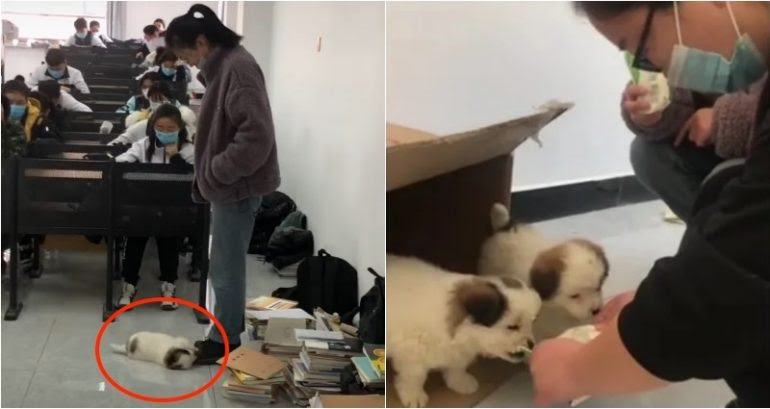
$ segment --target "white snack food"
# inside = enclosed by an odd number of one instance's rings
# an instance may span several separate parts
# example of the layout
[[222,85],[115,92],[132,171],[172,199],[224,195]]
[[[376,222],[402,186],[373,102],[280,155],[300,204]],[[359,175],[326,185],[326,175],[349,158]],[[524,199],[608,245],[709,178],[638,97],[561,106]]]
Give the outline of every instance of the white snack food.
[[639,70],[638,85],[641,85],[647,88],[650,92],[643,98],[650,103],[650,108],[644,113],[649,114],[659,112],[666,108],[670,103],[670,89],[666,78],[664,74],[650,71]]
[[[562,333],[558,338],[568,338],[585,344],[589,342],[599,335],[600,333],[595,326],[590,324],[571,328]],[[575,399],[569,402],[570,407],[574,407],[584,402],[591,397],[587,395]]]

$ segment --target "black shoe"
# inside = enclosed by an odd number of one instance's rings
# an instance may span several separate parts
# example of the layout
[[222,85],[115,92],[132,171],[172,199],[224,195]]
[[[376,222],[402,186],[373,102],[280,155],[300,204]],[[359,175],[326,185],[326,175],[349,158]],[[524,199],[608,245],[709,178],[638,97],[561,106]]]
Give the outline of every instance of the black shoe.
[[[197,365],[212,365],[217,363],[215,362],[224,356],[224,344],[210,339],[207,339],[203,341],[196,341],[195,346],[198,350],[198,356],[194,364]],[[240,344],[230,344],[230,350],[231,352],[240,346]]]

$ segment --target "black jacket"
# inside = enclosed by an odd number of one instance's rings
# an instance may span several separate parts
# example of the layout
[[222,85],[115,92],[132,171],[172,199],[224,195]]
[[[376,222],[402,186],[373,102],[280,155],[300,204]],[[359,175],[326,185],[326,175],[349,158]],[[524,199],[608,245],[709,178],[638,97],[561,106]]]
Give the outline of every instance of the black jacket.
[[759,130],[752,150],[744,168],[706,182],[696,203],[693,218],[686,231],[676,255],[657,261],[638,289],[634,300],[619,315],[619,328],[622,341],[633,357],[646,369],[657,377],[670,381],[680,381],[692,378],[709,379],[725,379],[738,398],[738,405],[747,407],[770,406],[770,113],[760,113]]

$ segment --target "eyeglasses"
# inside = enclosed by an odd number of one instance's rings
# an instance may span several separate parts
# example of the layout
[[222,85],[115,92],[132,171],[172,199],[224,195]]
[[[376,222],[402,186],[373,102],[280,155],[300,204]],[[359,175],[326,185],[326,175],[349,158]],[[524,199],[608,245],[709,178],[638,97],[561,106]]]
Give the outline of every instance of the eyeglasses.
[[646,50],[646,46],[650,32],[651,27],[655,10],[655,7],[650,7],[646,18],[638,45],[638,46],[634,55],[634,59],[632,67],[647,71],[661,72],[662,70],[651,62],[644,54]]

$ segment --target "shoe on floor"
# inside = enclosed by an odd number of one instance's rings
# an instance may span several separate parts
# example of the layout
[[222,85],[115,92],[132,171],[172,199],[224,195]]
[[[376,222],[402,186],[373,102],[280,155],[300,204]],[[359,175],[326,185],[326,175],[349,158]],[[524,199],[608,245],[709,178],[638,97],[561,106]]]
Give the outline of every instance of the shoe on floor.
[[[161,297],[175,297],[175,285],[170,282],[162,282],[161,287]],[[174,310],[178,308],[178,304],[176,302],[166,301],[161,302],[161,309],[167,311]]]
[[[207,339],[203,341],[196,341],[195,346],[198,350],[198,356],[194,364],[197,365],[212,365],[217,363],[215,362],[224,356],[224,344],[210,339]],[[239,347],[241,344],[230,344],[230,352]]]
[[118,304],[118,308],[121,308],[131,303],[136,295],[136,287],[133,285],[124,281],[122,284],[122,294],[119,300]]

